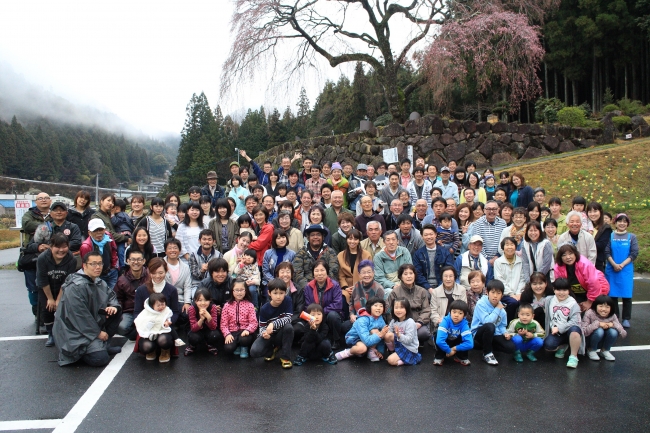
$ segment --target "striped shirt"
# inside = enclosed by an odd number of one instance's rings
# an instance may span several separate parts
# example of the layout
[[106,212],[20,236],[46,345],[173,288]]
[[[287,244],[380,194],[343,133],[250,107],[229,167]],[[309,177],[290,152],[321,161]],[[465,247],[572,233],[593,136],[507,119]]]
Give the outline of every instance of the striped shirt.
[[165,220],[163,219],[160,223],[156,223],[152,218],[148,218],[149,222],[149,230],[148,230],[151,242],[156,252],[164,252],[164,243],[166,239],[166,229]]
[[470,238],[475,235],[479,235],[483,240],[483,246],[482,253],[488,260],[497,255],[501,234],[506,227],[506,221],[497,216],[492,224],[486,220],[486,216],[482,216],[469,227],[469,236]]

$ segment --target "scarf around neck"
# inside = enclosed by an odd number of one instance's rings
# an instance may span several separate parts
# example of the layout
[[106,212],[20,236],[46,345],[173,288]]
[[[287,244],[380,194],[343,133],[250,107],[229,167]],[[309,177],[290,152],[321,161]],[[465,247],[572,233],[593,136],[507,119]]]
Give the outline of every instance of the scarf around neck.
[[97,246],[99,250],[100,254],[103,254],[103,250],[105,245],[111,241],[110,235],[109,237],[108,234],[104,234],[104,236],[102,240],[98,242],[93,238],[91,237],[93,244]]

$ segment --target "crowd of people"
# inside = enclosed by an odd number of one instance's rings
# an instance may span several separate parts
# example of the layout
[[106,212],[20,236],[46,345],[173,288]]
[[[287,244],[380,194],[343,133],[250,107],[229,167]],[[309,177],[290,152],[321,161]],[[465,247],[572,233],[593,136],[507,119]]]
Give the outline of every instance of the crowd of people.
[[[80,190],[70,208],[41,192],[21,223],[28,242],[19,259],[33,312],[48,332],[46,346],[58,348],[60,366],[81,361],[94,366],[106,365],[121,348],[110,342],[116,334],[136,341],[135,350],[151,361],[168,362],[181,351],[188,357],[203,349],[210,354],[279,360],[284,369],[317,359],[332,365],[351,356],[365,356],[372,361],[386,360],[393,366],[419,364],[422,360],[422,349],[428,344],[435,346],[434,365],[442,366],[447,358],[468,367],[470,349],[481,350],[485,363],[497,365],[496,351],[512,355],[517,362],[536,361],[539,350],[553,351],[558,359],[569,353],[567,367],[577,368],[579,353],[592,360],[615,361],[610,349],[618,337],[624,338],[630,325],[633,288],[633,263],[638,254],[638,243],[626,214],[609,215],[600,204],[575,195],[569,206],[540,187],[533,189],[520,172],[495,174],[489,167],[480,175],[470,160],[460,167],[454,160],[439,168],[420,158],[375,166],[334,162],[320,165],[300,154],[284,158],[276,170],[268,160],[260,166],[241,150],[248,167],[233,161],[225,186],[219,185],[216,171],[207,172],[206,185],[189,187],[187,201],[174,192],[146,203],[144,197],[134,194],[129,201],[104,193],[93,211],[88,193]],[[292,168],[301,159],[302,170]]]

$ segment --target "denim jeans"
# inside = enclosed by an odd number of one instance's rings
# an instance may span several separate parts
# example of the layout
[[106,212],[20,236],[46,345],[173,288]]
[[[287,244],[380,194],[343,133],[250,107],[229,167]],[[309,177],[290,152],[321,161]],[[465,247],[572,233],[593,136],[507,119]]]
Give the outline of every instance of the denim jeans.
[[256,309],[259,309],[258,298],[258,286],[256,285],[251,285],[247,287],[250,292],[253,304]]
[[26,286],[30,303],[34,307],[38,305],[38,290],[36,286],[36,269],[30,269],[24,271],[25,286]]
[[134,341],[136,338],[136,332],[134,324],[134,320],[133,313],[123,313],[121,321],[118,327],[117,332],[120,336],[126,337],[130,340]]
[[544,348],[549,351],[553,351],[557,350],[560,345],[567,344],[569,343],[569,337],[571,333],[575,332],[582,335],[582,329],[578,326],[571,326],[565,333],[561,334],[548,334],[544,340]]
[[519,335],[515,335],[512,337],[512,341],[515,345],[516,349],[522,352],[526,352],[530,350],[535,352],[542,348],[543,344],[543,339],[539,337],[535,337],[525,342],[524,342],[522,337]]
[[117,243],[117,249],[118,261],[120,269],[124,268],[125,264],[125,258],[126,242],[120,242],[122,243]]
[[103,275],[100,276],[100,280],[101,279],[108,285],[109,289],[113,290],[114,286],[115,286],[118,279],[118,270],[116,269],[111,269],[107,274]]
[[597,349],[601,349],[604,351],[609,351],[615,342],[618,337],[618,331],[614,328],[610,328],[606,330],[600,327],[591,334],[589,346],[592,351],[596,351]]

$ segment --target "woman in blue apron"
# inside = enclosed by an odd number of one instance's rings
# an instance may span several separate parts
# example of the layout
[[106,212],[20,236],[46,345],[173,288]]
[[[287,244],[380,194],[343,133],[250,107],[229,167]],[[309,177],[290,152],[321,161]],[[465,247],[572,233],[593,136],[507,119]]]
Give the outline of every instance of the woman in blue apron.
[[[634,268],[633,261],[637,258],[639,251],[636,235],[626,232],[630,222],[629,217],[625,214],[621,213],[616,216],[615,221],[615,230],[611,235],[610,243],[605,252],[607,261],[605,274],[610,286],[609,296],[613,298],[616,306],[615,313],[625,328],[630,328],[630,323],[634,280],[633,279]],[[618,297],[622,297],[623,307],[622,316],[619,314]]]

